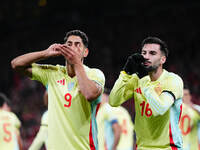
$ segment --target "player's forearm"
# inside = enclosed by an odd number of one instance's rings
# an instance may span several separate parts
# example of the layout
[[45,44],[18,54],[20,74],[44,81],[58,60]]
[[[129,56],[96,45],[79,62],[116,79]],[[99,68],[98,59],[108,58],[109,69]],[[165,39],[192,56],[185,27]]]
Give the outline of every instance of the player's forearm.
[[121,132],[121,128],[119,124],[117,123],[116,123],[112,125],[112,128],[114,132],[114,141],[112,150],[116,150],[120,140]]
[[41,125],[41,127],[35,138],[32,143],[30,147],[29,146],[29,150],[37,150],[41,149],[41,148],[44,143],[46,139],[47,141],[47,127],[42,127]]
[[21,137],[20,138],[18,141],[19,145],[19,150],[23,150],[23,145]]
[[19,131],[16,131],[16,134],[19,147],[19,150],[23,150],[23,144],[21,136]]
[[115,83],[113,88],[112,88],[111,92],[109,96],[109,103],[110,105],[116,107],[114,106],[118,106],[120,105],[127,100],[133,97],[133,93],[134,89],[133,83],[137,81],[130,75],[127,75],[121,72],[120,76],[119,77]]
[[148,88],[143,89],[143,93],[149,104],[154,116],[161,115],[163,115],[171,106],[174,102],[173,96],[168,93],[165,93],[165,92],[160,95],[159,95],[150,87]]
[[76,65],[75,66],[75,71],[78,82],[79,87],[81,92],[88,101],[92,101],[98,98],[98,97],[101,93],[102,91],[102,87],[101,89],[100,85],[96,85],[98,84],[88,78],[84,69],[83,65],[78,64]]
[[23,68],[25,68],[29,66],[33,63],[46,58],[46,51],[40,51],[36,52],[33,52],[22,55],[15,58],[11,61],[11,65],[13,69],[17,70]]

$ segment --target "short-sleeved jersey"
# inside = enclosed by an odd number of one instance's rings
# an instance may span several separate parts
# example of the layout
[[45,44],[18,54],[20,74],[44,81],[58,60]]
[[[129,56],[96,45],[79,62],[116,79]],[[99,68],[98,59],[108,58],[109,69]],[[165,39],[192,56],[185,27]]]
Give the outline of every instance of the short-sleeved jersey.
[[[181,132],[179,126],[179,121],[181,114],[182,105],[183,89],[183,82],[181,78],[177,75],[173,73],[163,70],[163,72],[159,78],[155,81],[150,80],[149,76],[145,76],[143,79],[139,79],[136,74],[128,75],[122,72],[120,75],[111,92],[110,97],[109,103],[113,106],[119,105],[125,101],[129,99],[134,97],[135,105],[135,126],[137,150],[156,150],[160,149],[167,150],[175,149],[180,150],[182,149],[182,137]],[[162,101],[159,98],[159,94],[156,94],[159,100],[152,98],[151,92],[145,96],[145,88],[153,89],[152,92],[156,93],[155,86],[156,88],[159,84],[160,89],[160,93],[166,92],[170,97],[174,97],[174,101],[172,105],[167,109],[161,105],[169,103],[167,98]]]
[[101,106],[97,115],[98,134],[99,146],[99,150],[112,150],[114,142],[114,134],[112,128],[112,124],[117,122],[121,126],[122,132],[119,143],[118,142],[117,150],[132,150],[133,148],[133,134],[134,126],[132,122],[131,118],[127,110],[124,108],[120,106],[118,107],[112,107],[107,103],[106,103]]
[[198,135],[198,143],[199,147],[198,145],[198,150],[200,150],[200,121],[198,121],[197,129]]
[[29,150],[40,150],[44,143],[47,150],[48,149],[47,147],[48,143],[47,145],[48,133],[48,111],[46,110],[43,114],[41,119],[41,123],[40,128],[30,147],[29,146]]
[[21,125],[21,123],[17,116],[14,113],[5,111],[4,110],[0,110],[0,150],[18,150],[19,148],[17,137],[18,132]]
[[41,120],[41,124],[42,126],[46,126],[47,128],[48,124],[48,110],[46,110],[43,114]]
[[[77,77],[75,76],[72,78],[68,75],[66,70],[66,66],[55,65],[46,65],[32,64],[32,79],[40,81],[44,85],[48,88],[48,150],[62,150],[66,149],[75,150],[79,149],[84,150],[96,150],[98,146],[97,136],[96,115],[98,108],[100,104],[100,97],[90,103],[81,93],[79,89]],[[89,79],[94,81],[100,85],[103,89],[105,82],[105,78],[103,73],[98,69],[94,69],[84,66],[85,71]]]
[[198,134],[198,123],[200,120],[200,115],[197,113],[198,112],[186,104],[183,103],[183,108],[180,123],[180,128],[182,133],[183,139],[183,149],[186,150],[197,150],[199,149]]

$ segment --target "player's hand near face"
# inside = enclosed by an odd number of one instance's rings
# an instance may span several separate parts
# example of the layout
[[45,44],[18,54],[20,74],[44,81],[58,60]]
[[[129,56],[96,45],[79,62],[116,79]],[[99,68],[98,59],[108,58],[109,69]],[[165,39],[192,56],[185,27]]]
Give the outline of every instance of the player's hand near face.
[[46,49],[46,57],[54,57],[62,55],[60,50],[62,46],[62,44],[53,44],[49,46],[50,47]]
[[61,54],[67,59],[68,63],[76,65],[74,64],[82,64],[82,56],[83,58],[81,50],[78,46],[74,47],[70,47],[64,44],[64,46],[63,44],[60,50]]

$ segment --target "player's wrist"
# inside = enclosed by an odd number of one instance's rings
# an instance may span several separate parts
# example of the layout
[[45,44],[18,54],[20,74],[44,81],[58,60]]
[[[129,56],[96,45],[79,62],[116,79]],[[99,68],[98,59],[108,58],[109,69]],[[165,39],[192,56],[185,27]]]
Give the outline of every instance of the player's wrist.
[[128,58],[123,68],[123,69],[126,73],[130,75],[138,72],[138,70],[140,70],[141,65],[145,60],[145,59],[142,55],[138,53],[135,53],[130,56]]
[[126,71],[124,70],[122,70],[121,73],[127,75]]
[[124,71],[121,71],[120,74],[121,76],[127,78],[131,78],[133,76],[128,74]]
[[82,63],[81,63],[76,63],[73,65],[75,70],[85,69],[84,68]]
[[47,58],[51,56],[50,55],[49,49],[48,49],[41,51],[41,55],[43,58]]

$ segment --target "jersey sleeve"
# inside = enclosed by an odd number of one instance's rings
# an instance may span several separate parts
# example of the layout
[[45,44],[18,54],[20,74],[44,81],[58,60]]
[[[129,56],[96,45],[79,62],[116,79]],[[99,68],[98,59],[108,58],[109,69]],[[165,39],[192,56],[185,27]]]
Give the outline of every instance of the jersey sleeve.
[[88,76],[89,79],[95,81],[97,83],[103,88],[105,84],[105,77],[102,71],[98,69],[91,69],[91,71],[89,71]]
[[45,86],[46,86],[48,82],[48,77],[50,73],[52,70],[56,70],[56,67],[52,65],[44,65],[33,63],[32,66],[32,78],[30,79],[39,81]]
[[13,121],[14,125],[18,130],[21,126],[21,122],[15,114],[13,112]]
[[48,111],[44,112],[44,114],[42,116],[41,121],[41,125],[48,126]]
[[112,124],[119,122],[118,121],[117,117],[114,112],[113,109],[115,109],[110,106],[109,105],[108,103],[106,107],[105,106],[107,117],[106,119]]
[[175,100],[180,99],[182,98],[183,94],[183,83],[181,78],[175,75],[168,78],[166,78],[166,81],[163,86],[159,83],[154,85],[155,84],[150,84],[150,83],[145,85],[141,88],[144,96],[150,105],[151,108],[154,116],[161,115],[162,115],[171,107]]
[[200,114],[200,106],[196,104],[193,104],[193,106]]
[[192,106],[193,108],[197,113],[196,112],[197,116],[196,114],[197,121],[200,121],[200,106],[196,104],[193,104]]
[[117,120],[117,118],[114,114],[112,110],[112,108],[108,103],[104,103],[106,104],[102,104],[104,105],[100,107],[97,117],[97,120],[102,120],[98,118],[103,118],[103,120],[107,120],[107,121],[111,122],[115,120]]
[[115,82],[114,86],[111,91],[109,98],[109,104],[112,106],[118,106],[120,105],[127,100],[133,97],[134,93],[134,87],[138,85],[138,81],[139,79],[137,75],[136,74],[130,75],[126,74],[125,72],[121,71],[120,75],[116,82]]
[[141,90],[144,92],[142,92],[144,96],[150,105],[150,106],[152,110],[153,115],[155,116],[159,115],[163,115],[171,106],[174,102],[174,100],[173,96],[168,93],[164,93],[158,94],[155,90],[155,88],[154,88],[150,86],[151,87],[146,87]]
[[168,82],[167,83],[166,89],[163,89],[169,91],[173,93],[175,97],[175,100],[180,99],[182,99],[183,95],[183,82],[181,78],[177,75],[174,75],[169,78],[171,79],[167,81],[170,81]]

